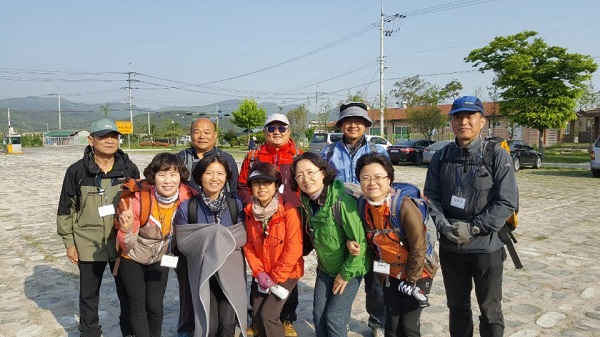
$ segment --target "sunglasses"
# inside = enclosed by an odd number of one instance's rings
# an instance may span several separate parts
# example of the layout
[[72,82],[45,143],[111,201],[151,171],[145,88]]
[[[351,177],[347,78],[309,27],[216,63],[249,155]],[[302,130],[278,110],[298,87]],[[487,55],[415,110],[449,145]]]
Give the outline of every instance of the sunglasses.
[[266,126],[265,129],[270,133],[274,133],[276,129],[277,130],[281,133],[285,133],[287,131],[288,127],[286,126]]

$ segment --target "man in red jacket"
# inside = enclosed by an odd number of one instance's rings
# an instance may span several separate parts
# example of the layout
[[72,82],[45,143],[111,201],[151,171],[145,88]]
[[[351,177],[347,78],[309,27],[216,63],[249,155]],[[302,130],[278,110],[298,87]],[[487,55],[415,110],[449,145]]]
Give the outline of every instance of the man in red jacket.
[[[292,177],[291,172],[291,165],[295,157],[303,153],[296,145],[290,137],[289,119],[284,115],[279,113],[275,113],[268,117],[265,122],[263,131],[265,136],[265,143],[255,150],[249,151],[242,164],[238,180],[238,192],[245,205],[250,203],[251,191],[247,183],[248,174],[253,165],[259,162],[268,162],[274,164],[280,172],[282,183],[280,187],[280,192],[283,196],[283,200],[298,208],[299,204],[299,193],[292,191],[290,185]],[[291,292],[289,297],[280,315],[286,337],[296,337],[297,333],[294,328],[293,322],[297,320],[296,309],[298,305],[298,291],[296,286]],[[256,330],[252,325],[247,330],[248,336],[259,336]]]

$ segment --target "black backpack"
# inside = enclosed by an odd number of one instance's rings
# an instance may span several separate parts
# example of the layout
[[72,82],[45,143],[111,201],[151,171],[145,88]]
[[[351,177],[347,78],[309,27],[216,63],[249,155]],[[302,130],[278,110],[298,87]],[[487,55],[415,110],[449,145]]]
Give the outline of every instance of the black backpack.
[[[197,209],[199,200],[199,196],[195,196],[189,199],[187,213],[188,223],[193,224],[198,222],[198,216]],[[226,199],[228,206],[229,212],[234,223],[238,220],[238,215],[237,202],[235,196],[230,192],[226,192]]]

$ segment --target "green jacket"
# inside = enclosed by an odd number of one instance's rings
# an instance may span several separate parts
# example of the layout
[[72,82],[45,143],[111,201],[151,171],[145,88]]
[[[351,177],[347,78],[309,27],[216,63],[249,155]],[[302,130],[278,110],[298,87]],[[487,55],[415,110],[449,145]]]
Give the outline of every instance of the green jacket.
[[[127,177],[139,178],[139,170],[126,154],[120,150],[115,154],[115,160],[112,170],[104,174],[95,162],[90,145],[85,150],[83,158],[70,166],[66,172],[61,192],[57,215],[57,232],[61,237],[66,248],[75,246],[80,260],[86,262],[115,260],[116,256],[116,233],[113,222],[114,216],[110,215],[100,217],[98,207],[108,205],[116,205],[121,185]],[[103,193],[99,193],[100,188],[104,189]]]
[[[318,268],[333,278],[339,273],[345,281],[363,275],[370,269],[371,258],[367,248],[367,241],[358,210],[356,200],[345,192],[344,184],[336,179],[331,186],[326,186],[318,201],[322,205],[316,214],[312,214],[309,197],[302,192],[301,199],[301,210],[304,222],[308,224],[318,258]],[[359,243],[361,248],[359,256],[352,256],[349,252],[346,245],[346,240],[353,240]],[[342,224],[336,224],[334,219],[333,208],[340,195]]]

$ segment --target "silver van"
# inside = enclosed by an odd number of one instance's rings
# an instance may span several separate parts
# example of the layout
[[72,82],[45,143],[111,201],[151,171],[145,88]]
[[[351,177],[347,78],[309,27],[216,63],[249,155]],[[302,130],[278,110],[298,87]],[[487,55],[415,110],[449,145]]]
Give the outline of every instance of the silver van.
[[326,146],[330,144],[338,141],[342,139],[344,133],[314,133],[311,140],[310,147],[310,151],[313,152],[320,153]]

